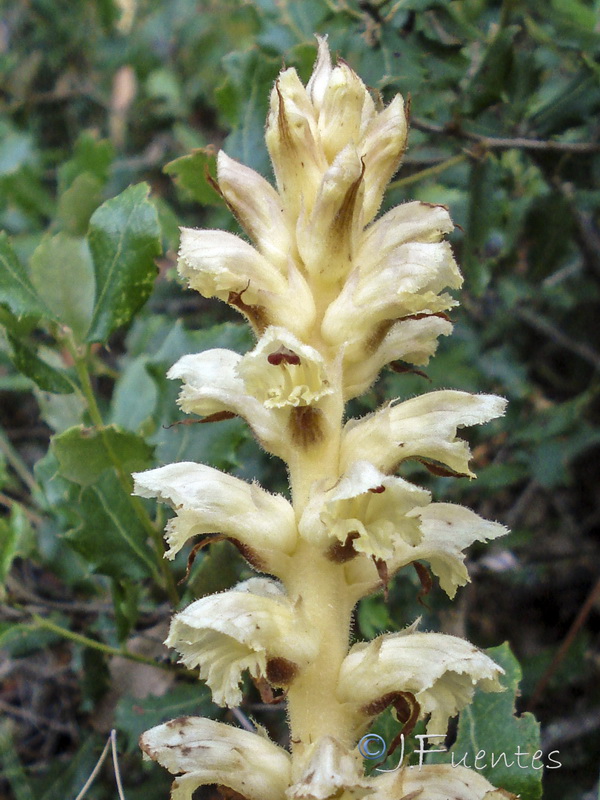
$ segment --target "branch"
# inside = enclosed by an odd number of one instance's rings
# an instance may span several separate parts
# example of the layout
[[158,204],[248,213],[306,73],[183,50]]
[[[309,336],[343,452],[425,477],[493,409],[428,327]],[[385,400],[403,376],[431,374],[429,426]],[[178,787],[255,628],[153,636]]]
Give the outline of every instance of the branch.
[[600,371],[600,354],[584,342],[580,342],[572,339],[552,324],[549,320],[526,308],[517,308],[514,313],[521,320],[531,327],[544,335],[556,344],[565,349],[577,355],[591,365],[595,370]]
[[419,130],[437,135],[451,136],[455,138],[476,142],[488,150],[504,150],[515,149],[576,154],[586,154],[600,152],[600,142],[562,142],[551,140],[532,139],[523,137],[509,138],[491,137],[464,130],[456,123],[440,126],[418,119],[411,119],[411,126]]

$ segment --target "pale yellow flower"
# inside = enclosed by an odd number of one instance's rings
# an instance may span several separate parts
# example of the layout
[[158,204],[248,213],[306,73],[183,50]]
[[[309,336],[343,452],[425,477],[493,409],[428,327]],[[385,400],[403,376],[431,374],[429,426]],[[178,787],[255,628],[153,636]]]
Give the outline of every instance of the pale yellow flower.
[[[354,462],[340,480],[335,487],[325,492],[316,492],[304,511],[299,527],[300,533],[304,538],[323,543],[328,549],[333,559],[346,560],[360,553],[385,561],[393,557],[395,539],[401,539],[409,548],[419,543],[422,538],[419,518],[411,513],[415,507],[429,504],[430,493],[400,478],[384,474],[367,462]],[[345,548],[334,548],[336,541]]]
[[350,704],[356,711],[357,728],[360,732],[371,718],[383,710],[382,699],[392,703],[398,693],[411,693],[420,707],[420,718],[430,715],[426,731],[431,734],[446,734],[449,719],[454,716],[471,701],[476,688],[492,692],[504,690],[497,678],[504,672],[490,658],[465,640],[444,634],[415,632],[412,628],[396,634],[386,634],[366,643],[360,643],[353,646],[341,667],[337,694],[341,701]]
[[492,395],[475,395],[453,390],[442,390],[416,397],[406,401],[390,405],[359,420],[352,420],[346,424],[342,444],[341,464],[345,467],[356,460],[367,460],[385,472],[391,472],[403,461],[413,457],[439,463],[455,473],[475,477],[469,466],[470,450],[466,442],[456,438],[457,428],[484,423],[503,414],[506,404],[505,399]]
[[266,679],[276,686],[291,681],[299,664],[305,664],[314,654],[306,643],[304,633],[280,584],[266,578],[252,578],[228,591],[208,596],[196,601],[174,616],[165,644],[180,652],[182,662],[189,668],[200,666],[200,677],[209,685],[215,704],[232,707],[240,704],[242,695],[239,685],[244,671],[248,670],[252,677]]
[[140,746],[146,755],[159,763],[173,774],[178,775],[172,786],[171,800],[191,800],[197,787],[209,784],[228,787],[247,800],[281,800],[289,783],[290,769],[290,757],[287,752],[270,741],[266,737],[211,720],[198,717],[181,717],[146,731],[140,739]]
[[[369,800],[389,800],[394,797],[401,800],[447,800],[451,798],[455,800],[518,800],[517,796],[503,790],[496,789],[479,773],[461,766],[443,765],[425,765],[421,767],[415,766],[377,777],[373,781],[375,792]],[[439,744],[439,739],[433,744]]]
[[166,557],[173,558],[190,538],[204,534],[219,534],[233,540],[242,552],[255,567],[278,575],[286,562],[286,555],[293,551],[298,536],[293,508],[285,498],[268,493],[256,484],[251,484],[208,466],[189,462],[180,462],[133,475],[135,483],[133,492],[143,497],[154,497],[171,505],[178,515],[168,522],[165,535],[169,546]]
[[324,737],[312,746],[307,766],[300,777],[286,792],[286,796],[292,800],[325,800],[339,797],[340,792],[351,791],[354,798],[359,798],[373,791],[371,783],[363,774],[362,758],[356,750],[350,751],[333,737]]
[[[465,586],[469,580],[468,572],[464,562],[466,549],[476,541],[488,541],[507,534],[508,530],[502,525],[484,519],[465,507],[446,503],[432,503],[422,508],[414,508],[407,516],[418,524],[421,538],[414,546],[400,536],[393,536],[393,554],[385,561],[389,577],[400,569],[416,561],[426,561],[439,580],[440,587],[453,599],[459,586]],[[357,599],[371,593],[381,586],[381,578],[373,564],[365,560],[357,560],[347,566],[347,580],[354,585]]]

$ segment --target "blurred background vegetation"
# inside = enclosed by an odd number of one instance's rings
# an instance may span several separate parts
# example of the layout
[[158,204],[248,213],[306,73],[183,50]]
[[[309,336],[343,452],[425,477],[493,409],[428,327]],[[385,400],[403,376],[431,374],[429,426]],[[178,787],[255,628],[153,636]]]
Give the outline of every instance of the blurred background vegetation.
[[[478,481],[434,477],[415,467],[413,479],[432,488],[435,498],[461,502],[513,529],[509,537],[470,553],[471,583],[451,605],[436,585],[420,606],[418,577],[408,571],[395,578],[387,605],[381,595],[364,600],[356,615],[357,638],[400,629],[421,614],[424,628],[460,634],[486,648],[508,639],[524,670],[517,710],[530,707],[541,721],[544,750],[559,750],[562,767],[545,775],[546,800],[597,799],[600,744],[600,425],[599,382],[600,360],[600,45],[598,0],[372,0],[169,0],[165,2],[126,0],[5,0],[0,25],[0,226],[9,236],[0,240],[0,414],[0,578],[1,582],[0,797],[34,800],[75,797],[90,774],[111,728],[116,727],[125,795],[152,800],[168,796],[169,775],[140,759],[136,737],[152,724],[184,713],[218,714],[237,725],[255,717],[281,742],[285,728],[282,706],[268,706],[249,684],[246,703],[235,715],[213,708],[200,685],[177,671],[162,645],[172,605],[231,585],[250,570],[226,542],[200,553],[185,584],[185,558],[166,571],[160,553],[161,510],[129,498],[130,470],[185,459],[201,461],[286,492],[284,465],[260,453],[239,419],[211,425],[170,425],[182,419],[164,371],[182,354],[221,345],[243,352],[252,344],[245,328],[229,308],[183,290],[174,274],[179,224],[237,229],[206,177],[217,148],[272,177],[262,137],[270,87],[283,62],[307,80],[315,54],[314,32],[328,34],[332,52],[338,52],[386,102],[398,91],[412,98],[410,147],[386,198],[387,207],[413,198],[449,206],[458,228],[451,239],[466,279],[454,335],[443,342],[426,375],[386,373],[349,411],[358,416],[389,397],[406,397],[438,387],[497,392],[510,400],[506,418],[471,434]],[[128,237],[128,219],[137,221],[136,256],[116,278],[107,266],[116,231]],[[109,765],[86,796],[100,799],[116,796]]]

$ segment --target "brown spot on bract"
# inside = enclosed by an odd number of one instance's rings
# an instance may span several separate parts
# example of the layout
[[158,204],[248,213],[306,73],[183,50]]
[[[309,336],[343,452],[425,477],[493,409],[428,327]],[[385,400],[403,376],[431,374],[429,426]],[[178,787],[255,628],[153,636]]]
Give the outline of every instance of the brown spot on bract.
[[298,671],[298,665],[295,663],[283,657],[275,657],[268,660],[266,673],[268,681],[273,685],[279,688],[287,687],[294,679]]
[[357,556],[358,554],[353,545],[353,541],[359,537],[359,532],[350,532],[347,537],[344,543],[337,541],[331,545],[326,554],[327,558],[333,562],[341,564],[351,560]]
[[192,718],[188,716],[182,716],[169,721],[165,723],[167,728],[181,728],[186,727],[191,724]]
[[321,442],[323,437],[322,424],[322,419],[323,415],[321,411],[311,406],[299,406],[291,409],[288,425],[293,442],[299,446],[307,448]]

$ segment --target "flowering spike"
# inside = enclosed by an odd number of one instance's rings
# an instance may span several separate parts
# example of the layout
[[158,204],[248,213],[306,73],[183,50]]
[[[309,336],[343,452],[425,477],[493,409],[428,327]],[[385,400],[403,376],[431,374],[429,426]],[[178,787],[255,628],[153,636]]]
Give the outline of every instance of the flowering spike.
[[291,755],[261,736],[206,720],[186,718],[153,728],[140,741],[145,752],[176,775],[172,798],[190,800],[198,786],[214,782],[228,796],[250,800],[413,800],[498,800],[513,797],[470,770],[440,766],[365,777],[357,741],[378,714],[391,705],[399,722],[390,749],[423,718],[430,733],[445,734],[449,719],[469,704],[476,689],[499,692],[501,669],[468,642],[451,636],[408,629],[347,648],[354,605],[363,596],[383,588],[385,600],[395,572],[414,564],[428,591],[434,574],[450,597],[468,580],[464,551],[471,543],[502,536],[506,529],[456,505],[432,502],[430,492],[393,473],[408,459],[419,461],[436,474],[472,476],[469,445],[456,436],[459,427],[484,423],[504,413],[504,399],[445,389],[391,404],[344,425],[344,402],[366,391],[385,365],[425,365],[453,326],[447,314],[463,281],[445,236],[454,229],[446,206],[411,201],[375,219],[387,184],[400,164],[407,143],[407,109],[398,94],[387,107],[377,106],[360,77],[341,59],[333,66],[325,37],[318,37],[318,58],[306,89],[294,69],[284,69],[273,86],[265,136],[277,187],[221,152],[218,158],[218,188],[253,243],[226,232],[182,229],[179,271],[193,289],[231,304],[249,320],[258,342],[245,356],[221,348],[181,358],[167,375],[183,382],[178,404],[185,411],[215,421],[235,415],[244,418],[261,446],[287,463],[292,501],[203,465],[186,462],[136,474],[136,493],[168,502],[176,513],[165,530],[171,558],[196,534],[232,540],[255,568],[278,578],[252,578],[225,592],[196,600],[173,617],[167,642],[208,683],[216,704],[234,706],[242,701],[241,680],[247,670],[267,703],[286,697],[291,731]]

